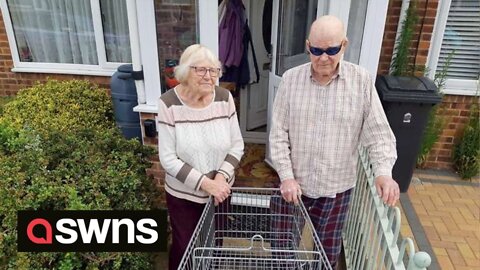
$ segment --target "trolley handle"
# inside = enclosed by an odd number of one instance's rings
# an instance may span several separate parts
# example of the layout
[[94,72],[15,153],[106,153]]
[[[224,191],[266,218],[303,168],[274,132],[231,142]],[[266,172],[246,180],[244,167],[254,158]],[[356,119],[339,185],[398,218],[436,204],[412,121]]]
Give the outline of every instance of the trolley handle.
[[263,250],[263,251],[267,251],[270,250],[266,248],[264,244],[265,244],[264,238],[260,235],[258,234],[256,234],[252,237],[251,238],[250,247],[247,249],[251,249],[250,250],[254,248],[254,243],[255,239],[257,239],[261,240],[261,246]]

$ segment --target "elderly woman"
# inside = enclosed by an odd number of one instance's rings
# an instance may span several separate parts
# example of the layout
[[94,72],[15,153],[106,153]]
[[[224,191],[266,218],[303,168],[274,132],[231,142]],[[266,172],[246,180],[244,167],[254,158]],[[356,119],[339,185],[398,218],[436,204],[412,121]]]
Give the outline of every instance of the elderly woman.
[[159,102],[158,127],[159,157],[162,165],[166,172],[165,185],[167,204],[172,230],[172,245],[170,250],[169,265],[170,270],[177,269],[209,196],[213,196],[216,204],[223,202],[229,195],[231,187],[234,181],[234,170],[242,157],[244,145],[239,126],[233,99],[228,90],[218,87],[214,84],[221,75],[221,64],[213,53],[204,46],[196,44],[188,47],[181,56],[179,64],[175,69],[175,77],[181,83],[162,95]]

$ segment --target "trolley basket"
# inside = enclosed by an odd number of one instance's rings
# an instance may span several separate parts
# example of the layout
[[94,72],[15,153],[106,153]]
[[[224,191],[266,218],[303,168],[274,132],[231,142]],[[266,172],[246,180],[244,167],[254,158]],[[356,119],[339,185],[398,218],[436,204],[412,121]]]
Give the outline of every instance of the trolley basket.
[[213,196],[207,203],[180,264],[179,269],[184,270],[204,270],[211,269],[225,270],[300,269],[305,270],[332,269],[306,210],[302,202],[296,205],[292,203],[287,203],[282,197],[279,189],[269,188],[238,188],[234,187],[230,197],[220,205],[215,206]]

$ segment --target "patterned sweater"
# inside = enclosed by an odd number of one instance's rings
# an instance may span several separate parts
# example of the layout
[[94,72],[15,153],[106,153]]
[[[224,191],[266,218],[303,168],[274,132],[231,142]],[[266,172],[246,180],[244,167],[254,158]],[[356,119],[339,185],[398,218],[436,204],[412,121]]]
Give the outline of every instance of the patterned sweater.
[[165,185],[166,192],[176,197],[199,203],[207,203],[209,195],[199,188],[207,175],[212,180],[218,171],[225,173],[229,176],[229,184],[233,186],[234,178],[234,170],[238,165],[243,154],[244,144],[240,130],[234,104],[233,98],[228,90],[216,87],[214,93],[214,101],[204,108],[192,108],[183,103],[175,89],[171,89],[160,97],[158,120],[158,140],[160,161],[166,172]]

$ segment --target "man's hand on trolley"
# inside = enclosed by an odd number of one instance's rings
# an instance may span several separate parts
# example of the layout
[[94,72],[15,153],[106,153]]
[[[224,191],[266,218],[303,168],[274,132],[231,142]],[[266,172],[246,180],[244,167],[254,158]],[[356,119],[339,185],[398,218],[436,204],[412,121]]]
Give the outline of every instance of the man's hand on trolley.
[[283,180],[280,187],[280,191],[282,195],[283,198],[288,202],[292,202],[296,204],[298,204],[299,200],[299,198],[302,194],[302,192],[300,186],[296,180],[294,179],[286,179],[284,180]]

